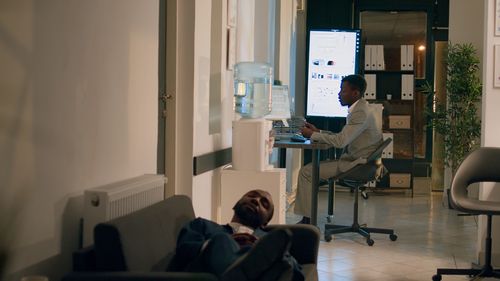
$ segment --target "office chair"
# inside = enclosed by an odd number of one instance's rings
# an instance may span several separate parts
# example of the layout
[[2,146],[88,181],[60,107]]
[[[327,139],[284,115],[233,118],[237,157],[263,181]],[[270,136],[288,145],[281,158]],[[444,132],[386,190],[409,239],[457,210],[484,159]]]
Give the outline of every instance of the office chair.
[[469,154],[458,168],[451,185],[450,196],[450,203],[456,210],[474,215],[487,215],[487,227],[485,243],[485,252],[484,257],[485,263],[482,268],[472,269],[438,268],[437,274],[432,277],[432,281],[440,281],[443,275],[466,275],[480,277],[491,277],[500,278],[500,270],[493,269],[491,260],[492,248],[491,227],[493,215],[500,215],[500,205],[498,202],[474,199],[467,196],[467,189],[470,184],[478,182],[500,182],[500,171],[498,167],[500,166],[500,148],[490,148],[484,147],[476,150]]
[[359,164],[350,169],[349,170],[334,177],[334,180],[342,180],[344,184],[354,188],[353,222],[351,226],[329,224],[325,224],[325,231],[324,238],[327,242],[331,241],[333,233],[334,234],[353,232],[360,234],[366,238],[366,243],[371,247],[374,243],[370,236],[370,233],[376,233],[389,234],[390,240],[393,241],[397,240],[397,235],[395,235],[393,229],[372,228],[360,226],[358,222],[358,195],[360,187],[370,181],[378,179],[382,174],[384,167],[381,162],[381,156],[384,149],[392,140],[390,137],[382,142],[379,146],[368,158],[358,162]]
[[[326,218],[328,223],[331,223],[333,220],[333,210],[334,200],[336,185],[336,181],[335,177],[331,177],[326,180],[320,180],[320,184],[326,184],[328,187],[328,199],[327,212],[327,216]],[[359,190],[363,199],[367,200],[369,197],[368,193],[365,186],[361,186]],[[333,148],[329,150],[329,159],[332,160],[338,160],[337,157],[336,148]],[[350,186],[348,186],[350,190],[351,193],[354,193],[354,187]],[[333,159],[332,157],[333,154]]]

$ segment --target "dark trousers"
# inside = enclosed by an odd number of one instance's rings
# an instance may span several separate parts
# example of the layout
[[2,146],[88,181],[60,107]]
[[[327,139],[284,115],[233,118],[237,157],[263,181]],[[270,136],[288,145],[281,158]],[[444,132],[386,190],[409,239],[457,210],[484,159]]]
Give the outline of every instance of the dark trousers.
[[192,272],[210,272],[220,277],[226,270],[233,263],[240,257],[250,250],[252,247],[246,247],[240,248],[239,244],[227,233],[218,233],[213,236],[197,258],[188,266],[187,271]]

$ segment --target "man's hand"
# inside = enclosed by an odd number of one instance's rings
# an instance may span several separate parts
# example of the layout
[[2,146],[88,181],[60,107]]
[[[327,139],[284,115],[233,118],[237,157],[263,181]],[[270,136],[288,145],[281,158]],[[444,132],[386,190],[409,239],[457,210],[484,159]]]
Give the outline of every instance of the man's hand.
[[319,132],[321,131],[312,124],[311,123],[305,122],[304,125],[305,127],[310,129],[314,132]]
[[232,235],[233,239],[241,246],[239,247],[249,246],[251,247],[258,239],[257,237],[251,234],[245,233],[235,233],[233,234]]
[[319,132],[321,131],[314,126],[314,125],[307,122],[305,122],[303,127],[300,129],[303,136],[309,139],[314,132]]

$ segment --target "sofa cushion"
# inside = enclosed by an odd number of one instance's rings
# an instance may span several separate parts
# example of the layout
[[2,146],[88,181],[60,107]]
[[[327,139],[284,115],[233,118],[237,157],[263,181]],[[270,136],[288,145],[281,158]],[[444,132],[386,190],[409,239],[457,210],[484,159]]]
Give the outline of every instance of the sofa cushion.
[[174,196],[160,202],[128,215],[97,225],[94,230],[94,238],[96,257],[96,265],[98,270],[109,271],[161,271],[167,267],[175,252],[178,232],[185,224],[195,218],[191,202],[187,196]]

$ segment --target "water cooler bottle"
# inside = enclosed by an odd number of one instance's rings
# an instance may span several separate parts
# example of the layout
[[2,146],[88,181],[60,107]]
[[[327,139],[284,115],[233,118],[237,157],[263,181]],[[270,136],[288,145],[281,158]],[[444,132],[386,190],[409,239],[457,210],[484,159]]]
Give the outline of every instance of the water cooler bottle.
[[232,167],[224,169],[221,173],[221,194],[220,223],[228,223],[233,215],[232,207],[242,195],[253,189],[260,189],[268,191],[272,196],[275,207],[275,211],[271,223],[285,224],[286,200],[286,170],[275,168],[269,165],[270,137],[270,132],[272,128],[272,122],[263,118],[271,112],[272,67],[266,63],[240,62],[234,67],[234,108],[239,120],[233,121],[232,142]]

